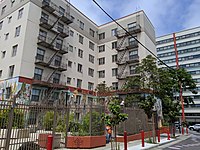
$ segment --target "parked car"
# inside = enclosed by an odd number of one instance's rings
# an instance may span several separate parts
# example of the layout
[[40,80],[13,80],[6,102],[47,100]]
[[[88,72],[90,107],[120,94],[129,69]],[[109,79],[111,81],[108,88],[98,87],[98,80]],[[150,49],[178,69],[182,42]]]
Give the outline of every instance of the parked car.
[[200,130],[200,124],[196,124],[192,126],[189,126],[189,130],[193,130],[196,131]]

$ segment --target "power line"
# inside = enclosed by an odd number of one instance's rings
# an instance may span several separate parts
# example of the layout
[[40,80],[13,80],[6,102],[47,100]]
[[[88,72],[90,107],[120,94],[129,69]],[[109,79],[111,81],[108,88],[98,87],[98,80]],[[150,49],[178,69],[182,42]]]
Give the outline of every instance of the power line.
[[94,0],[92,1],[107,15],[113,22],[114,22],[123,29],[126,33],[127,34],[133,38],[143,47],[151,54],[159,61],[168,68],[174,71],[174,69],[173,68],[169,66],[158,57],[149,49],[136,38],[129,32],[120,24],[111,16]]

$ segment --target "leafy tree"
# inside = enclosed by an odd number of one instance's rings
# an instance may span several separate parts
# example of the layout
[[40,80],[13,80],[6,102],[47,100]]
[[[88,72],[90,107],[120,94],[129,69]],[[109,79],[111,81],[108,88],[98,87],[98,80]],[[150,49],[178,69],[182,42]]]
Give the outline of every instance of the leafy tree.
[[[105,124],[111,126],[114,130],[115,142],[115,146],[117,150],[116,132],[116,126],[120,124],[118,123],[124,122],[127,118],[128,120],[128,114],[122,113],[121,114],[122,109],[120,105],[120,101],[117,99],[112,99],[109,104],[108,109],[109,107],[110,114],[105,114],[107,115],[103,116],[104,121],[105,119]],[[111,150],[112,148],[112,142],[111,144]]]

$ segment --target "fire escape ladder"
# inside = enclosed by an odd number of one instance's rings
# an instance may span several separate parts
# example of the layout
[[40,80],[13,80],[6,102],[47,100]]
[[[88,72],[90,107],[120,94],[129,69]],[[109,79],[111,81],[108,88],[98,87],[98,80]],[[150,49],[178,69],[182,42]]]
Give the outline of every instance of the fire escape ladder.
[[47,64],[48,65],[50,65],[52,62],[54,58],[58,53],[60,51],[56,51],[51,57]]
[[119,50],[123,44],[124,40],[125,42],[126,37],[124,36],[122,40],[120,42],[117,48]]
[[54,42],[55,41],[59,34],[58,32],[55,37],[52,39],[51,44],[52,46]]
[[119,64],[122,60],[125,54],[126,54],[127,48],[123,51],[123,52],[118,61]]
[[50,75],[47,81],[49,84],[54,74],[57,70],[58,69],[54,69],[52,73]]
[[62,17],[58,17],[56,21],[55,21],[51,27],[51,30],[53,28],[60,19]]
[[127,64],[126,62],[124,66],[123,64],[123,67],[121,71],[118,76],[119,78],[122,77],[122,76],[127,65]]

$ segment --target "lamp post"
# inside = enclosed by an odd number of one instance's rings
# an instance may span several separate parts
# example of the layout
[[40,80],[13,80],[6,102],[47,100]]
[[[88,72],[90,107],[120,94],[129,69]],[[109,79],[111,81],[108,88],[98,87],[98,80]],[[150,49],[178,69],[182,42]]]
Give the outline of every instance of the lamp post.
[[[125,104],[124,99],[120,104],[120,106],[123,106],[123,113],[125,113]],[[124,120],[123,130],[126,131],[126,125]]]
[[152,131],[153,139],[153,143],[156,143],[155,128],[155,114],[157,110],[156,111],[155,105],[152,110],[153,111],[152,116]]

